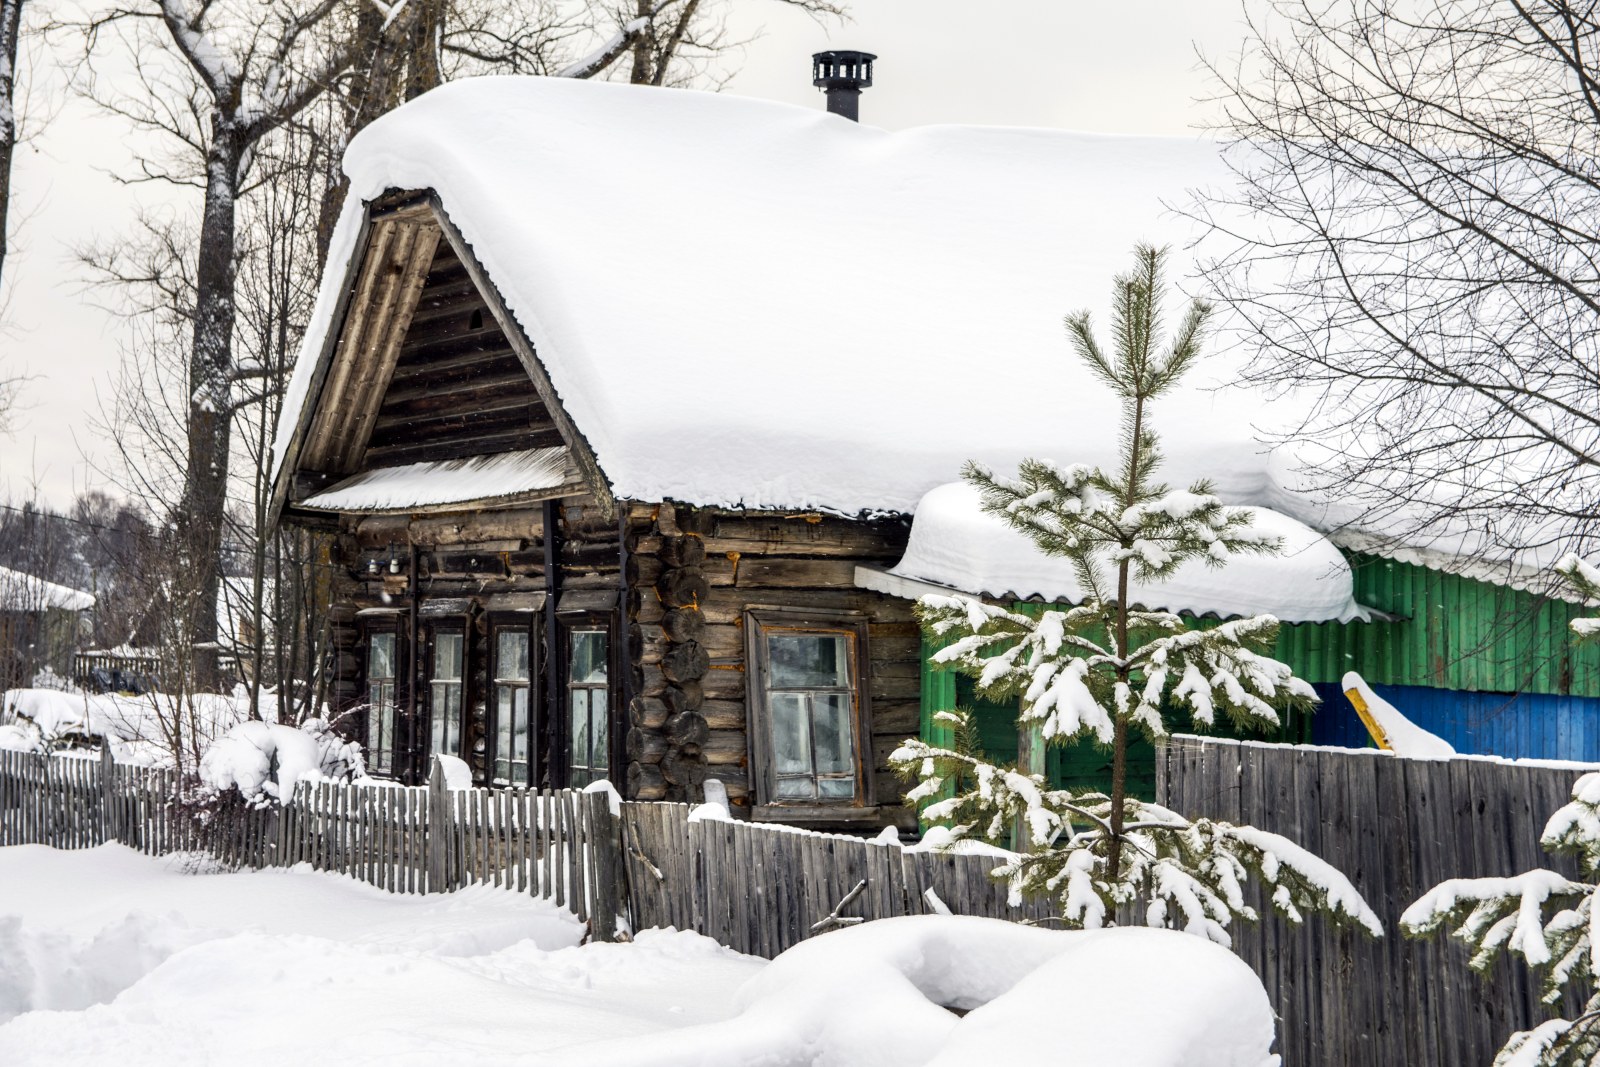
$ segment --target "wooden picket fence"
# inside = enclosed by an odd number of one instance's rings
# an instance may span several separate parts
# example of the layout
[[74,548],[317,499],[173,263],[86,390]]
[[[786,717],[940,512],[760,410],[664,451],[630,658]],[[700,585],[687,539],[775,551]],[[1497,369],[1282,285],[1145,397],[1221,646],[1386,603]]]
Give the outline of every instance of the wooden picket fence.
[[427,788],[375,783],[302,783],[290,804],[212,809],[181,804],[179,782],[171,771],[116,765],[105,750],[100,759],[0,751],[0,846],[32,843],[79,849],[114,840],[152,855],[201,850],[232,868],[284,867],[304,863],[396,892],[424,894],[484,883],[549,899],[588,922],[594,938],[612,939],[623,922],[634,928],[670,926],[703,933],[736,950],[770,958],[818,932],[867,919],[940,911],[1012,919],[1049,920],[1051,908],[1034,902],[1014,909],[989,874],[999,861],[989,856],[908,851],[881,841],[738,821],[691,820],[685,804],[625,802],[614,815],[608,794],[567,791],[447,789],[438,770]]
[[622,806],[626,874],[637,925],[695,930],[739,951],[770,958],[810,936],[838,925],[880,918],[940,912],[1024,921],[1048,921],[1055,913],[1048,903],[1026,901],[1018,908],[1008,904],[1006,890],[989,876],[1001,860],[988,856],[905,850],[896,845],[847,835],[819,833],[743,821],[690,821],[688,805],[676,803],[625,802]]
[[1249,899],[1268,916],[1261,924],[1235,930],[1233,950],[1258,973],[1280,1018],[1279,1048],[1285,1067],[1326,1064],[1490,1064],[1504,1040],[1556,1013],[1573,1019],[1584,1001],[1572,993],[1552,1008],[1539,1003],[1538,981],[1517,960],[1502,960],[1486,978],[1469,971],[1466,946],[1441,936],[1416,941],[1403,936],[1398,918],[1412,902],[1446,879],[1514,875],[1538,866],[1581,878],[1573,858],[1542,853],[1538,841],[1548,817],[1566,801],[1584,766],[1501,762],[1480,757],[1439,760],[1400,759],[1377,751],[1260,744],[1181,736],[1171,739],[1158,759],[1160,802],[1191,817],[1208,816],[1282,834],[1328,861],[1351,879],[1385,925],[1386,936],[1378,940],[1315,917],[1298,926],[1269,913],[1252,887]]
[[170,770],[117,765],[105,749],[99,758],[0,751],[0,845],[41,844],[70,849],[116,841],[151,855],[204,850],[226,866],[256,869],[301,864],[346,875],[396,893],[444,892],[473,884],[493,885],[548,898],[574,912],[598,938],[612,938],[626,909],[617,872],[620,830],[606,794],[565,791],[447,789],[439,771],[427,787],[412,788],[383,783],[301,782],[290,805],[232,806],[217,810],[182,804],[179,778]]

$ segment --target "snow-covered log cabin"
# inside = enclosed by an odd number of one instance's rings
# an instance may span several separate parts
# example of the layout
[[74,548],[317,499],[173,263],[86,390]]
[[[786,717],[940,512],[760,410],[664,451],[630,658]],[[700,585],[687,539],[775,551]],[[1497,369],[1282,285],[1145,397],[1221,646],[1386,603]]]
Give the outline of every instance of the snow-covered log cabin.
[[[1068,353],[1061,316],[1087,306],[1105,324],[1110,282],[1137,241],[1182,243],[1190,229],[1165,207],[1191,187],[1226,179],[1214,147],[1199,141],[1085,136],[1055,131],[935,127],[890,133],[818,111],[713,94],[532,78],[483,78],[445,85],[378,121],[354,140],[345,159],[352,185],[278,432],[276,509],[283,520],[335,531],[337,701],[355,709],[373,771],[416,782],[434,751],[463,756],[484,784],[578,785],[607,776],[641,799],[697,797],[706,778],[722,779],[740,815],[826,826],[911,825],[885,757],[954,697],[947,676],[929,680],[911,598],[931,583],[999,596],[1071,596],[1002,543],[954,481],[968,458],[1007,468],[1024,456],[1104,463],[1116,450],[1117,408]],[[1183,402],[1158,412],[1173,483],[1209,476],[1228,502],[1256,506],[1296,551],[1164,591],[1159,605],[1205,614],[1273,611],[1286,621],[1366,630],[1347,559],[1313,528],[1324,508],[1295,494],[1257,440],[1260,400],[1229,389],[1223,360],[1201,371]]]

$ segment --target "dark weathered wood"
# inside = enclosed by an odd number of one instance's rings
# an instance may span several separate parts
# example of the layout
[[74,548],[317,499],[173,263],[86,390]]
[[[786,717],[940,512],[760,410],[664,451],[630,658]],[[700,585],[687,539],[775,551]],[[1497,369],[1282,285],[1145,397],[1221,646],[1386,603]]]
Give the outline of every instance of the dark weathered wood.
[[1278,1044],[1286,1067],[1328,1063],[1488,1063],[1512,1031],[1529,1028],[1553,1013],[1581,1010],[1574,997],[1550,1010],[1538,1004],[1536,987],[1514,962],[1503,963],[1486,981],[1469,972],[1464,947],[1439,937],[1417,942],[1402,937],[1397,920],[1406,906],[1447,878],[1509,875],[1542,865],[1576,878],[1578,872],[1571,858],[1545,856],[1536,845],[1545,820],[1565,801],[1582,768],[1512,765],[1486,759],[1404,760],[1373,751],[1295,748],[1182,737],[1171,739],[1158,761],[1158,787],[1166,805],[1184,814],[1240,821],[1285,835],[1349,875],[1384,923],[1388,936],[1377,941],[1314,917],[1301,927],[1272,916],[1258,929],[1240,929],[1233,948],[1260,976],[1281,1019]]

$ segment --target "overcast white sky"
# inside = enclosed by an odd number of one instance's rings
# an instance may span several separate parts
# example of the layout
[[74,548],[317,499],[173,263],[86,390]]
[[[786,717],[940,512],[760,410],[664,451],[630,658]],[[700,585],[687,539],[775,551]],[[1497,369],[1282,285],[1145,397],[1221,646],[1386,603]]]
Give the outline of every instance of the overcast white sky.
[[[1105,132],[1191,135],[1214,114],[1207,77],[1197,64],[1196,50],[1215,57],[1237,52],[1242,35],[1240,0],[848,0],[854,18],[848,25],[821,25],[770,0],[733,0],[730,29],[739,36],[762,35],[745,50],[725,91],[820,108],[823,98],[810,84],[810,53],[827,48],[856,48],[879,54],[875,86],[862,97],[862,121],[892,129],[939,123],[1042,126]],[[5,267],[5,330],[0,335],[0,372],[31,374],[12,434],[0,438],[0,496],[26,496],[35,489],[53,505],[65,506],[76,492],[99,483],[92,460],[106,451],[90,424],[117,367],[124,335],[117,320],[93,306],[72,251],[128,227],[135,207],[182,208],[165,189],[120,186],[106,172],[126,172],[138,143],[116,122],[69,98],[33,143],[19,152],[14,175],[16,233]]]

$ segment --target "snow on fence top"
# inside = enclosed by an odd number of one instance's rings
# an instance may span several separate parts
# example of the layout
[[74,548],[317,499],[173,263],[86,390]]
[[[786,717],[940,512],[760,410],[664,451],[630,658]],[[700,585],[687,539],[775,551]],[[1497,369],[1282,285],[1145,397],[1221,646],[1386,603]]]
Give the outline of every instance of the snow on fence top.
[[95,605],[95,598],[92,594],[54,583],[30,574],[0,567],[0,611],[31,613],[51,609],[74,611],[89,610]]
[[[302,352],[320,352],[366,199],[393,188],[434,189],[537,350],[563,402],[620,498],[779,508],[907,512],[970,457],[1003,467],[1032,454],[1068,461],[1110,461],[1120,418],[1113,398],[1070,355],[1062,315],[1089,306],[1105,326],[1111,281],[1140,240],[1182,246],[1193,227],[1163,206],[1194,186],[1226,179],[1215,145],[1197,140],[1112,137],[1043,130],[939,126],[890,133],[813,110],[726,95],[552,79],[497,76],[450,83],[376,121],[353,141],[344,160],[353,192],[335,236],[321,298]],[[1267,467],[1250,425],[1261,405],[1240,394],[1207,391],[1204,369],[1181,400],[1159,412],[1175,483],[1208,474],[1229,501],[1266,503]],[[300,359],[287,408],[303,405],[313,358]]]
[[[1129,599],[1149,609],[1232,616],[1268,613],[1286,622],[1345,621],[1370,618],[1370,612],[1354,601],[1350,564],[1324,536],[1288,516],[1263,508],[1249,507],[1255,529],[1283,539],[1283,549],[1278,555],[1235,555],[1216,568],[1197,560],[1181,565],[1171,577],[1148,586],[1132,583]],[[1087,596],[1066,557],[1044,555],[1028,537],[983,510],[977,489],[960,482],[940,486],[926,495],[917,509],[904,558],[889,573],[905,578],[936,583],[970,593],[1079,603]]]

